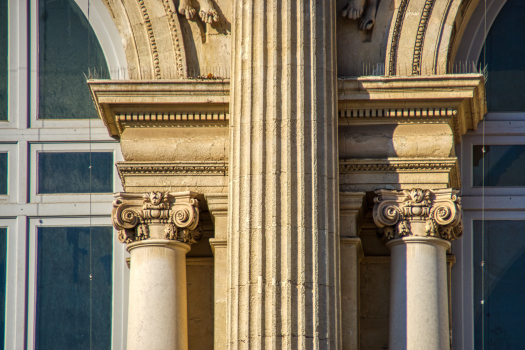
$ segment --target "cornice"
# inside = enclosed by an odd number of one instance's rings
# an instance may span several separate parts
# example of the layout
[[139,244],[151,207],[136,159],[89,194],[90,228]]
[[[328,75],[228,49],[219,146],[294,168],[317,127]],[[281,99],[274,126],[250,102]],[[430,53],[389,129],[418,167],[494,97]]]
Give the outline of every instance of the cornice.
[[[475,130],[486,111],[484,81],[482,75],[472,74],[417,76],[401,77],[394,76],[384,77],[338,78],[339,124],[344,125],[387,123],[393,124],[408,123],[450,123],[454,131],[456,142],[460,142],[460,137],[469,129]],[[118,138],[127,127],[169,127],[228,126],[229,120],[230,80],[128,80],[124,81],[112,80],[89,80],[88,84],[99,115],[104,122],[111,136]]]
[[461,137],[469,129],[475,130],[486,112],[484,78],[479,74],[461,74],[457,75],[393,77],[368,77],[339,79],[338,83],[339,99],[339,125],[388,124],[427,123],[449,123],[454,132],[455,142],[460,143]]
[[87,82],[99,116],[107,127],[110,136],[120,137],[126,127],[155,127],[178,126],[227,126],[229,117],[229,80],[190,80],[183,80],[91,80]]

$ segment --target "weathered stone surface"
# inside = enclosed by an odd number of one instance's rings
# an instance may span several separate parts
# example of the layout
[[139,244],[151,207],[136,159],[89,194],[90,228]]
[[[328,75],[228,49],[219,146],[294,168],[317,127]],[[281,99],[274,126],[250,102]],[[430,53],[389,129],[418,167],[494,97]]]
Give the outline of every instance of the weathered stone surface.
[[186,265],[188,305],[188,341],[189,339],[188,350],[213,349],[214,339],[214,281],[213,274],[214,266],[212,258],[193,258],[188,257]]
[[234,171],[230,172],[228,252],[231,278],[229,302],[230,312],[229,344],[232,349],[272,347],[279,349],[337,348],[341,347],[338,212],[337,153],[335,25],[335,1],[310,2],[269,0],[264,2],[234,1],[233,52],[239,53],[233,59],[231,117],[230,165]]

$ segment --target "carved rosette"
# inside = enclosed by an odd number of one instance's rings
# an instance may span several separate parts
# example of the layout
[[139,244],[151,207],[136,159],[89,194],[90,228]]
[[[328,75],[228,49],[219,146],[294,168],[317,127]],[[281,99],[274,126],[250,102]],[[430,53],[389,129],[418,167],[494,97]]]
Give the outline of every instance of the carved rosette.
[[374,200],[375,204],[373,212],[374,221],[377,226],[383,229],[388,240],[410,236],[434,237],[449,240],[461,238],[463,231],[461,203],[457,190],[449,189],[434,190],[412,189],[400,191],[379,190],[375,192],[377,196]]
[[[151,238],[162,238],[178,241],[189,244],[197,243],[202,235],[202,229],[200,223],[200,212],[199,201],[195,198],[195,194],[190,192],[178,193],[149,192],[142,195],[123,193],[117,193],[113,205],[112,218],[114,227],[118,230],[118,238],[121,243],[130,243]],[[151,225],[164,226],[162,237],[152,237],[150,231]]]

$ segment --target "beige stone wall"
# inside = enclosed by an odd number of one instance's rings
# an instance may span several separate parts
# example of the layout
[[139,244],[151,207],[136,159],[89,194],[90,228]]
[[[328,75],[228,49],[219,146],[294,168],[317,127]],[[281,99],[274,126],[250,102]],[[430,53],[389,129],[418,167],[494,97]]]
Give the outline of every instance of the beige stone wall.
[[367,350],[388,349],[388,344],[390,284],[390,260],[389,256],[367,256],[362,262],[360,266],[360,278],[361,282],[360,295],[360,350]]
[[213,349],[214,339],[213,329],[214,327],[214,307],[213,278],[214,274],[213,257],[205,258],[189,257],[187,261],[187,284],[188,306],[188,343],[189,350]]

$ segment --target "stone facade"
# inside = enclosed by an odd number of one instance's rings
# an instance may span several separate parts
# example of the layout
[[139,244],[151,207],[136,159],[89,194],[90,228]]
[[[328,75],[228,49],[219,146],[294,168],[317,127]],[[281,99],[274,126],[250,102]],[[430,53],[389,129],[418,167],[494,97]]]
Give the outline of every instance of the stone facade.
[[477,74],[447,74],[476,1],[444,0],[233,1],[109,0],[105,1],[124,42],[130,80],[93,80],[88,82],[96,108],[110,135],[119,139],[125,161],[116,164],[125,192],[115,194],[113,223],[131,254],[130,302],[128,332],[128,349],[204,349],[214,344],[214,349],[450,349],[450,268],[455,258],[447,253],[451,240],[460,238],[462,230],[459,165],[454,149],[468,129],[474,131],[486,112],[484,78]]

